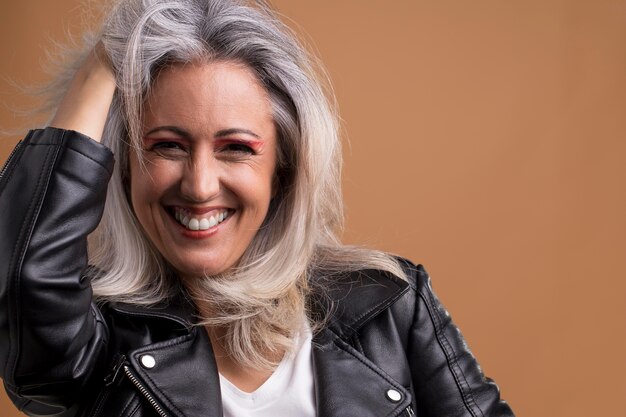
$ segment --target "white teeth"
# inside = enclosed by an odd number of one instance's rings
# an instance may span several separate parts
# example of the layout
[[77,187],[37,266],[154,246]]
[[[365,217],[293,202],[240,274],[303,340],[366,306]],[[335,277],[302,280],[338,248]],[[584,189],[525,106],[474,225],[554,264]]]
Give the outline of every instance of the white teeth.
[[176,220],[190,230],[196,231],[201,230],[207,230],[218,225],[218,224],[222,222],[228,217],[229,213],[227,210],[218,213],[207,218],[193,217],[184,210],[180,209],[175,209],[174,216]]
[[192,218],[189,222],[187,226],[190,229],[196,231],[194,230],[199,230],[200,226],[200,225],[199,221],[196,218]]

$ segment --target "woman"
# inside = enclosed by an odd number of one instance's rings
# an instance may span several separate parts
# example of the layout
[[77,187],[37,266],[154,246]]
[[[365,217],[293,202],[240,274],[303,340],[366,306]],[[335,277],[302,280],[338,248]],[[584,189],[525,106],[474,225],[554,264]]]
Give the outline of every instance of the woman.
[[11,156],[0,177],[0,221],[4,238],[0,325],[3,380],[16,406],[31,415],[80,416],[512,416],[492,382],[484,377],[457,330],[431,290],[423,268],[380,252],[342,246],[336,235],[342,224],[339,145],[336,117],[305,51],[265,4],[248,5],[236,0],[122,1],[109,13],[97,42],[70,82],[49,127],[31,132]]

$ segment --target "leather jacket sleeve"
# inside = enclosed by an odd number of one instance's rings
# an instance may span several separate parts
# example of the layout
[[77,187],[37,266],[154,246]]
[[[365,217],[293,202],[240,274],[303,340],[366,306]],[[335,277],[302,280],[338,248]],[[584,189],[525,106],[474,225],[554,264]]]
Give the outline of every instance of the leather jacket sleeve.
[[32,415],[72,415],[71,407],[84,392],[84,388],[98,372],[106,352],[107,329],[98,310],[93,304],[89,279],[83,274],[87,266],[87,236],[99,223],[104,205],[108,181],[113,169],[113,155],[106,147],[77,132],[48,128],[30,132],[11,155],[0,175],[0,305],[0,370],[7,391],[20,410]]
[[414,281],[416,296],[414,316],[410,332],[410,340],[408,356],[411,369],[412,382],[415,393],[418,416],[477,417],[512,417],[513,413],[507,403],[500,398],[500,393],[497,385],[484,375],[477,361],[469,349],[459,329],[454,325],[449,314],[437,298],[431,287],[430,279],[422,266],[410,266]]

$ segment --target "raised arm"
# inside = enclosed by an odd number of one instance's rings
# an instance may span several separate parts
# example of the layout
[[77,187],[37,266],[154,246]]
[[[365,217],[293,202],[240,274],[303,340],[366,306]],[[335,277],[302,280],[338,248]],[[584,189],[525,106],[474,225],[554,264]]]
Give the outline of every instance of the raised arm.
[[106,357],[107,329],[93,303],[89,279],[83,275],[87,265],[87,236],[99,223],[105,201],[107,186],[113,167],[113,156],[109,150],[85,135],[100,139],[115,87],[114,77],[105,62],[92,52],[77,73],[52,123],[54,127],[32,131],[17,147],[0,175],[0,323],[0,371],[7,391],[17,407],[30,415],[74,416],[76,400],[86,392],[82,389],[100,373]]
[[68,90],[61,103],[51,123],[51,127],[80,132],[100,142],[108,112],[116,86],[115,77],[101,43],[100,42],[88,56],[75,75]]

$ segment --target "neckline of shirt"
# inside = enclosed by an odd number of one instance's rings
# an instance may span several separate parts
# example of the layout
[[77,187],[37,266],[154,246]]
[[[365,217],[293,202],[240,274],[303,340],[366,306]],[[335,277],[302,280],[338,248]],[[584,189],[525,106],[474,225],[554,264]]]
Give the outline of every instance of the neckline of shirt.
[[[246,406],[257,407],[259,403],[264,403],[268,405],[277,400],[286,390],[288,385],[291,383],[290,378],[282,378],[283,374],[295,366],[298,355],[303,354],[303,348],[306,344],[311,345],[312,336],[308,323],[304,330],[296,335],[296,349],[292,352],[285,354],[278,366],[266,381],[262,385],[252,392],[248,392],[241,390],[219,372],[219,377],[222,390],[227,390],[229,394],[238,397]],[[305,349],[307,356],[310,356],[310,349]]]

